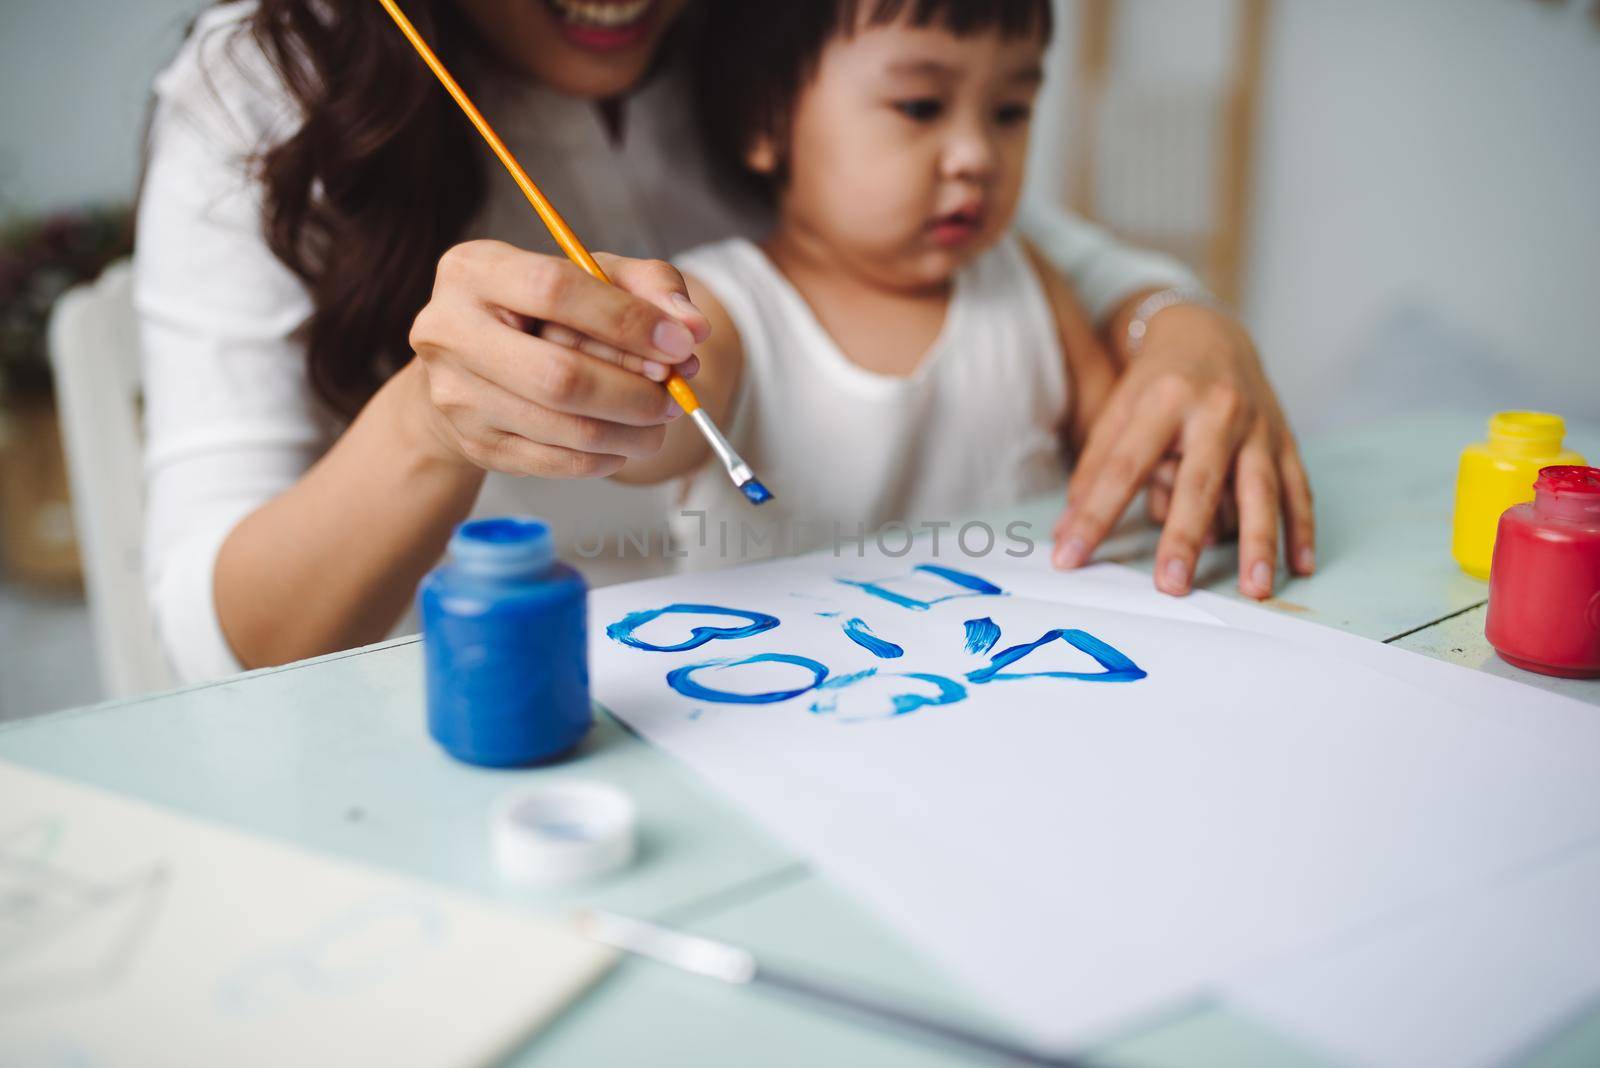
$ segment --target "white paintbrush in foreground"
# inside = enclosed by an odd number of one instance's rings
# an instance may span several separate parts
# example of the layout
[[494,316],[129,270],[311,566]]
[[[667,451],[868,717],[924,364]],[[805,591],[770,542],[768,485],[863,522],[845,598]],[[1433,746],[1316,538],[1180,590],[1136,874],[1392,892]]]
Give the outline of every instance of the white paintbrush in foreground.
[[573,918],[579,932],[598,942],[687,971],[738,985],[761,983],[812,999],[866,1020],[886,1023],[933,1040],[956,1044],[1013,1062],[1059,1068],[1080,1068],[1082,1061],[1039,1053],[1007,1040],[948,1023],[921,1012],[853,992],[838,991],[808,979],[793,976],[759,964],[748,950],[599,910],[583,910]]

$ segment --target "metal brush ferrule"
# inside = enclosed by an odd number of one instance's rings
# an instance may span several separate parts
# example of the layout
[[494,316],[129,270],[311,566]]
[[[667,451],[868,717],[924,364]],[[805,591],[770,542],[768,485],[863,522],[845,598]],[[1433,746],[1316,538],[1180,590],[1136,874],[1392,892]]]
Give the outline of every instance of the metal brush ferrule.
[[754,475],[750,467],[734,449],[703,407],[694,410],[689,415],[725,468],[736,486],[742,486],[753,479]]

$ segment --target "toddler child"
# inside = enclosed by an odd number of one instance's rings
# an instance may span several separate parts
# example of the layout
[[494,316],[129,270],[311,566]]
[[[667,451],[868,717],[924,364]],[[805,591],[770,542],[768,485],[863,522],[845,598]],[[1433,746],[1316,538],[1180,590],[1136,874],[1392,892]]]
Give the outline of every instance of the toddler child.
[[[686,419],[673,425],[660,455],[629,463],[617,477],[636,483],[683,477],[682,508],[707,514],[679,536],[704,550],[719,519],[796,526],[852,537],[895,521],[917,524],[958,519],[1063,485],[1062,441],[1078,445],[1116,373],[1069,288],[1012,229],[1051,20],[1050,0],[823,0],[778,4],[710,0],[705,12],[706,56],[721,57],[700,74],[700,108],[714,153],[776,207],[776,226],[759,246],[739,237],[674,257],[713,330],[700,352],[696,393],[777,499],[754,514]],[[753,551],[737,537],[709,547],[734,555]]]

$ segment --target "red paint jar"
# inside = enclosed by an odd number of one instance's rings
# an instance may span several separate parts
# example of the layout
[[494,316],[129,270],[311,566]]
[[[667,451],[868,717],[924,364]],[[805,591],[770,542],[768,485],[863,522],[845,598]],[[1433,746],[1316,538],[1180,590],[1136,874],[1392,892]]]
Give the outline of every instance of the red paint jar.
[[1533,501],[1510,507],[1500,518],[1492,561],[1486,637],[1502,658],[1520,668],[1551,675],[1571,677],[1600,676],[1600,467],[1552,466],[1540,470]]

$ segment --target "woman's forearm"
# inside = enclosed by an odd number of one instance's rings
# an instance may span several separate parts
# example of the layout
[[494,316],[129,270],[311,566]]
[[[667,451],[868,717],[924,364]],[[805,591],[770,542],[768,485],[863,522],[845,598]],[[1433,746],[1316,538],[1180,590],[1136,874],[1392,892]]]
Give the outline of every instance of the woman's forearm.
[[421,577],[440,556],[455,525],[470,512],[484,473],[441,448],[427,426],[423,369],[414,361],[391,379],[371,400],[336,443],[296,484],[242,520],[224,541],[215,564],[214,595],[221,628],[236,656],[248,668],[273,665],[380,640],[402,615]]
[[455,525],[470,512],[486,469],[519,476],[570,478],[609,476],[631,458],[648,458],[661,449],[665,425],[680,413],[663,386],[613,361],[554,344],[515,325],[531,320],[553,321],[635,360],[680,366],[710,331],[701,313],[688,302],[682,277],[669,264],[598,255],[614,285],[590,277],[568,262],[495,242],[477,241],[455,246],[441,258],[433,294],[412,325],[410,340],[418,356],[384,385],[330,450],[290,487],[238,523],[222,544],[211,576],[217,621],[234,656],[248,668],[274,664],[380,640],[402,614],[422,576],[442,552]]

